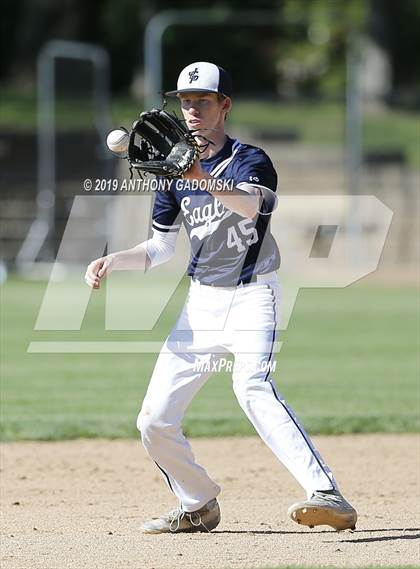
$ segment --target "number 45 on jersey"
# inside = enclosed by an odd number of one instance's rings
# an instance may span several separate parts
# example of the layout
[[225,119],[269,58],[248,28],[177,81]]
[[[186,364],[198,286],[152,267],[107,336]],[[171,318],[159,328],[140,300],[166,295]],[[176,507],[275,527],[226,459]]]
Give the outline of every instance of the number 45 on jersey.
[[[243,253],[246,249],[244,242],[249,246],[257,242],[258,240],[258,234],[255,227],[255,221],[251,219],[245,219],[240,221],[237,225],[229,226],[227,233],[227,247],[230,248],[236,247],[238,252],[238,253]],[[239,228],[241,235],[238,234],[237,227]]]

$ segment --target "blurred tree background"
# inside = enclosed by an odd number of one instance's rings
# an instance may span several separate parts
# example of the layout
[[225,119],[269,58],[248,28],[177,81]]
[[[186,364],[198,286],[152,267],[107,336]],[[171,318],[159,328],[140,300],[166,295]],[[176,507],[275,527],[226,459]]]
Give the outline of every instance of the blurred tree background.
[[[420,2],[415,0],[288,0],[219,0],[210,8],[231,15],[233,23],[236,10],[274,11],[279,17],[269,28],[241,27],[233,24],[217,30],[212,25],[188,26],[172,26],[164,36],[164,66],[165,88],[172,87],[180,67],[192,60],[210,59],[224,65],[234,77],[236,90],[242,94],[278,96],[284,98],[324,96],[339,97],[344,93],[346,39],[350,29],[358,29],[383,52],[390,65],[390,89],[385,98],[386,103],[418,108],[420,99],[420,71],[417,55],[420,51]],[[209,4],[203,0],[88,0],[3,0],[2,15],[0,86],[24,91],[34,89],[37,54],[44,43],[51,39],[69,39],[100,44],[108,50],[112,65],[112,89],[115,95],[127,92],[135,79],[141,77],[143,61],[142,38],[145,26],[153,14],[166,9],[192,9],[209,8]]]

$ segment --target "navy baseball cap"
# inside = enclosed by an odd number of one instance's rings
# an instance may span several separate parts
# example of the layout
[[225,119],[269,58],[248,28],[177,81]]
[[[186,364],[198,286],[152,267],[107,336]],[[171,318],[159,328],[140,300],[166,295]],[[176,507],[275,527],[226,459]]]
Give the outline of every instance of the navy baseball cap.
[[187,92],[210,92],[219,93],[229,97],[232,95],[232,80],[228,73],[222,68],[210,62],[196,62],[189,65],[182,70],[178,78],[177,89],[172,91],[166,92],[165,95],[171,96],[175,96],[180,93]]

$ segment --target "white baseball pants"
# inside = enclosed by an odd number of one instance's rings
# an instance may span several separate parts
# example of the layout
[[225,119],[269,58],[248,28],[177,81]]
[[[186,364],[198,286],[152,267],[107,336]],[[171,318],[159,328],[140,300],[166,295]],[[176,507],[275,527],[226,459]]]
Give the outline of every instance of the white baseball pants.
[[276,273],[258,276],[257,282],[235,287],[211,287],[192,280],[187,299],[177,322],[159,354],[137,422],[145,449],[160,469],[168,485],[186,512],[196,511],[219,494],[220,488],[195,461],[191,448],[182,431],[182,420],[190,402],[211,375],[211,363],[229,352],[234,355],[233,388],[240,405],[260,436],[306,491],[308,498],[317,490],[326,490],[336,487],[332,473],[316,450],[291,409],[286,404],[266,369],[271,360],[280,305],[280,291]]

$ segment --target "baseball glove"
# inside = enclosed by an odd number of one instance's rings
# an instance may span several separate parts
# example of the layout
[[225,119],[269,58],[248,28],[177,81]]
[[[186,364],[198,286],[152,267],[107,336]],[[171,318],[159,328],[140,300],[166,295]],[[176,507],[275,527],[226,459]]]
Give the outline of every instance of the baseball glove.
[[159,109],[141,112],[139,120],[135,121],[129,136],[128,152],[127,157],[131,167],[137,170],[139,174],[146,173],[173,178],[178,177],[189,170],[200,154],[199,147],[191,131],[188,130],[184,122],[175,115]]

